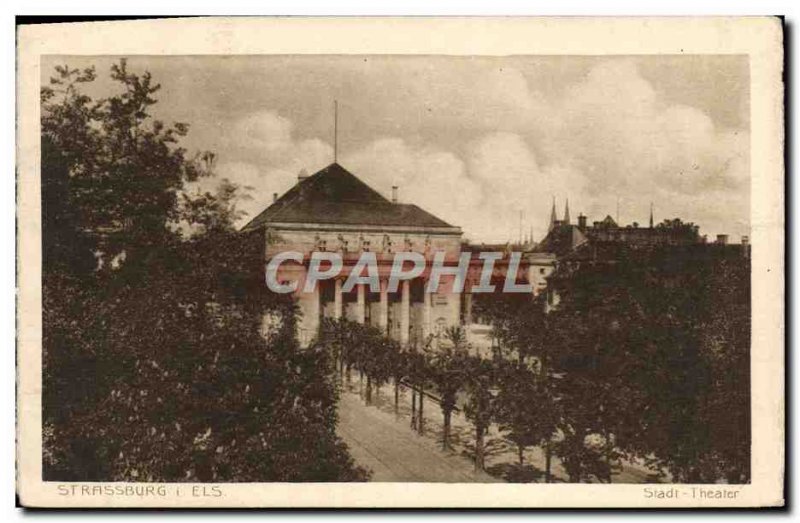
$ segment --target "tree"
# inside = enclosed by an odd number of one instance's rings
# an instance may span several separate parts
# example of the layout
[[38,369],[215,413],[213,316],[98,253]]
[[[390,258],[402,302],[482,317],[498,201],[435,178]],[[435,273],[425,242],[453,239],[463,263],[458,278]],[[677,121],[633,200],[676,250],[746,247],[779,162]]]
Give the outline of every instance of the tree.
[[347,359],[345,352],[347,345],[346,341],[347,334],[345,324],[338,320],[331,318],[321,318],[319,341],[324,343],[333,361],[341,382],[345,380],[345,370]]
[[[508,364],[503,366],[499,380],[499,390],[496,401],[496,418],[501,430],[505,432],[505,438],[517,447],[519,465],[523,466],[525,448],[532,446],[547,446],[555,434],[558,418],[555,405],[550,396],[546,379],[520,364]],[[546,474],[549,476],[549,466]]]
[[376,328],[369,326],[362,328],[363,335],[361,340],[363,361],[363,367],[367,376],[367,393],[366,398],[367,404],[371,404],[373,387],[377,392],[382,385],[386,384],[393,375],[397,354],[400,348],[399,343],[386,337]]
[[196,180],[203,172],[200,163],[188,158],[185,150],[178,145],[179,139],[188,133],[188,125],[179,122],[170,127],[150,117],[150,110],[156,103],[154,96],[160,89],[147,72],[140,76],[130,73],[124,59],[111,67],[111,78],[124,89],[118,95],[95,101],[80,92],[80,87],[96,78],[93,67],[82,71],[65,66],[56,68],[57,75],[51,79],[51,85],[42,89],[42,137],[54,146],[64,158],[70,173],[70,190],[78,225],[85,231],[92,231],[97,238],[105,261],[109,261],[125,251],[127,260],[137,255],[146,256],[145,247],[169,242],[173,235],[169,225],[180,220],[179,194],[185,183]]
[[[574,275],[576,288],[548,318],[548,333],[558,350],[558,356],[551,359],[551,373],[559,377],[552,380],[561,418],[559,426],[563,440],[554,447],[571,478],[575,481],[594,480],[611,482],[613,473],[619,470],[620,448],[636,438],[627,439],[623,436],[638,426],[638,417],[642,407],[637,372],[642,363],[638,350],[637,335],[642,325],[642,314],[637,301],[611,278],[579,279],[590,272],[589,268],[580,275]],[[603,449],[598,448],[597,441],[603,441]]]
[[[675,481],[747,481],[749,474],[750,411],[749,406],[750,273],[748,253],[737,246],[726,247],[696,243],[688,245],[615,246],[601,258],[564,260],[549,280],[550,290],[559,294],[560,304],[547,315],[538,300],[496,296],[486,297],[475,304],[481,315],[491,319],[500,346],[497,353],[512,374],[501,373],[495,416],[510,438],[525,444],[528,430],[534,431],[534,406],[524,398],[542,398],[542,416],[555,428],[552,439],[543,441],[548,465],[551,452],[559,456],[572,481],[611,481],[624,459],[642,459],[661,475],[670,474]],[[696,240],[697,226],[670,219],[657,227]],[[526,369],[534,374],[542,390],[523,390],[531,381],[521,377]]]
[[750,335],[751,331],[750,290],[750,259],[741,260],[731,259],[720,259],[715,266],[709,287],[711,305],[709,313],[701,329],[701,345],[704,356],[709,362],[709,372],[716,378],[712,381],[704,407],[704,415],[714,429],[714,448],[704,466],[716,470],[715,476],[723,477],[730,483],[746,483],[750,477],[751,406],[750,401]]
[[[186,184],[214,167],[208,154],[189,159],[177,142],[189,129],[183,123],[168,127],[149,116],[158,88],[147,74],[133,75],[122,60],[110,73],[122,93],[95,101],[80,92],[80,86],[95,79],[94,71],[58,67],[51,86],[42,90],[42,174],[44,239],[43,288],[43,373],[44,477],[49,480],[120,481],[333,481],[365,479],[366,473],[354,465],[343,444],[335,437],[336,392],[329,378],[332,362],[323,350],[300,351],[294,336],[294,303],[267,291],[263,283],[263,237],[234,232],[235,204],[240,188],[224,182],[216,193],[186,194]],[[266,340],[258,332],[263,313],[275,313],[284,318],[281,328]]]
[[413,349],[407,352],[407,361],[408,377],[412,393],[412,413],[410,423],[411,428],[417,430],[419,434],[424,434],[424,403],[425,391],[427,384],[430,379],[430,367],[427,351],[418,351]]
[[[618,457],[642,458],[658,471],[670,474],[675,482],[745,481],[749,474],[749,428],[749,390],[745,385],[749,370],[749,260],[739,249],[700,244],[683,246],[650,246],[646,248],[619,248],[612,263],[582,264],[553,279],[561,297],[561,304],[548,318],[549,332],[560,350],[553,362],[556,368],[559,398],[564,408],[564,441],[559,446],[562,460],[574,476],[584,479],[591,476],[609,482]],[[726,376],[737,376],[735,382]]]
[[551,353],[559,350],[558,330],[550,326],[542,297],[496,295],[482,299],[481,314],[492,322],[494,336],[499,342],[495,357],[499,365],[499,378],[496,416],[501,429],[506,432],[505,438],[517,446],[519,465],[523,463],[524,449],[529,446],[542,446],[545,454],[544,482],[550,482],[553,450],[552,439],[558,432],[558,426],[562,419],[560,407],[554,387],[554,370]]
[[399,411],[399,406],[400,386],[402,381],[409,376],[409,348],[397,344],[396,349],[391,352],[393,358],[391,362],[391,371],[394,388],[394,409],[396,415]]
[[468,359],[468,375],[466,383],[469,398],[465,406],[465,413],[468,419],[472,422],[475,429],[475,453],[474,462],[476,471],[485,471],[485,434],[494,418],[495,397],[494,390],[497,382],[496,377],[496,362],[472,356]]
[[430,379],[440,396],[440,406],[443,416],[443,425],[442,446],[443,450],[452,450],[450,439],[452,413],[456,407],[457,394],[464,387],[467,377],[469,358],[469,352],[464,332],[461,327],[449,327],[444,334],[445,338],[449,343],[441,345],[437,351],[432,351],[429,360],[430,369],[429,373]]

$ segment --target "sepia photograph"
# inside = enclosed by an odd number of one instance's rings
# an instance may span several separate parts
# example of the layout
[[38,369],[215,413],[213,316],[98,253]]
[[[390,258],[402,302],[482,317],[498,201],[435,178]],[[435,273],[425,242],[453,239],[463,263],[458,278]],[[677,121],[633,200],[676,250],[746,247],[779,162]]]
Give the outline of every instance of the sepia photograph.
[[[443,489],[471,484],[486,492],[514,483],[518,507],[535,489],[593,484],[636,488],[637,503],[723,506],[740,503],[758,478],[782,477],[782,463],[770,461],[769,475],[754,464],[768,459],[754,451],[759,426],[782,427],[782,405],[754,398],[754,366],[769,360],[782,398],[783,296],[773,295],[780,314],[768,341],[754,318],[754,294],[772,280],[783,288],[782,246],[764,238],[783,238],[782,165],[753,174],[766,120],[782,128],[780,112],[766,117],[757,109],[764,68],[746,52],[421,53],[379,52],[360,52],[65,52],[41,52],[25,86],[39,106],[29,115],[36,177],[19,172],[38,205],[17,211],[36,215],[38,236],[19,230],[38,246],[38,346],[21,346],[37,353],[38,400],[22,410],[36,410],[40,478],[58,504],[166,502],[184,497],[225,505],[226,489],[255,484],[352,485],[441,484]],[[753,24],[778,38],[774,52],[780,54],[780,24],[754,18]],[[352,506],[325,496],[325,505]],[[780,152],[781,138],[763,150]],[[372,506],[395,505],[389,496]]]

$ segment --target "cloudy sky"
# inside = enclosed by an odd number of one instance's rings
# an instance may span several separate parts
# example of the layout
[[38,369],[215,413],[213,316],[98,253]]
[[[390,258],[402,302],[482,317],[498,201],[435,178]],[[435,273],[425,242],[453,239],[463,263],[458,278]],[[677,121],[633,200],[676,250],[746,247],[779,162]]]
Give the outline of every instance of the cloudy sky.
[[[620,222],[646,224],[651,200],[658,220],[677,217],[700,224],[702,234],[730,233],[734,238],[749,233],[749,76],[746,56],[533,57],[355,56],[240,56],[236,57],[131,57],[128,68],[136,73],[149,70],[162,86],[154,113],[160,119],[190,123],[190,132],[184,144],[190,151],[211,150],[218,154],[217,175],[253,188],[252,199],[240,205],[252,217],[271,202],[273,193],[289,190],[301,168],[313,173],[333,161],[333,99],[339,99],[339,163],[387,196],[393,183],[399,185],[401,201],[417,204],[450,223],[461,226],[470,240],[499,242],[518,239],[521,211],[525,235],[532,229],[536,240],[545,234],[553,197],[561,214],[567,197],[573,219],[582,211],[591,221],[619,213]],[[99,77],[89,94],[100,97],[114,88],[107,75],[113,57],[58,57],[43,60],[43,81],[50,77],[53,65],[97,66]]]

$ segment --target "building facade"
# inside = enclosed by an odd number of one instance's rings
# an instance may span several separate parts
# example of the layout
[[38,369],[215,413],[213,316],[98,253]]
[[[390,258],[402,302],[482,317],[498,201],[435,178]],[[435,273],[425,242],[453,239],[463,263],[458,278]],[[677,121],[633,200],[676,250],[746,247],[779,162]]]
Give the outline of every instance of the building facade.
[[[311,176],[299,175],[297,184],[281,197],[275,196],[273,203],[244,227],[243,231],[260,231],[264,236],[266,261],[281,251],[296,251],[303,254],[303,263],[282,263],[281,281],[299,283],[295,296],[301,313],[298,323],[298,339],[304,347],[316,337],[322,318],[345,319],[374,326],[404,344],[416,343],[449,326],[460,324],[462,319],[462,301],[460,293],[452,291],[452,277],[444,276],[434,293],[423,292],[427,279],[427,272],[417,279],[401,281],[396,292],[388,289],[388,276],[396,253],[407,251],[418,252],[430,261],[436,252],[445,252],[445,264],[457,264],[461,251],[462,231],[414,205],[398,202],[396,187],[391,199],[384,197],[335,162]],[[340,253],[345,264],[339,278],[317,282],[311,292],[302,292],[311,254],[316,251]],[[374,253],[379,271],[380,289],[358,284],[351,292],[343,292],[343,284],[364,252]],[[265,330],[273,319],[265,317]]]

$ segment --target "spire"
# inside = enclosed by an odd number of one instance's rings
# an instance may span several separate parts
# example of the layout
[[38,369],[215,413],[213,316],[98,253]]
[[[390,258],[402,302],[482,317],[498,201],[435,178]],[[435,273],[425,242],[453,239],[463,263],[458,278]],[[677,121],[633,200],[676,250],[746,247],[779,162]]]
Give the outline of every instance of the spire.
[[650,228],[653,228],[654,226],[653,205],[652,201],[650,207],[650,211],[649,224]]
[[557,220],[556,213],[555,197],[553,197],[553,201],[552,206],[550,222],[548,229],[548,231],[551,231],[554,227]]
[[566,201],[564,219],[564,223],[568,225],[570,224],[570,219],[569,208],[568,199],[567,197]]

